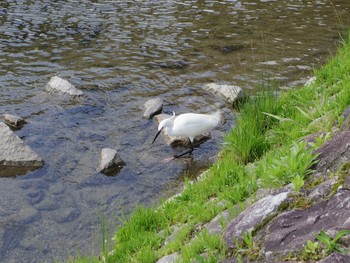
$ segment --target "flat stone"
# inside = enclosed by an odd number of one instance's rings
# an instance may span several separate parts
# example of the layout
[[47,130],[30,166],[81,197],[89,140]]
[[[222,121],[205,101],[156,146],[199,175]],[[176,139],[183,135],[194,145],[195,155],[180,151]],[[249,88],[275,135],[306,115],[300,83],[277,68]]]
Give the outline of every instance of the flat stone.
[[283,192],[276,195],[269,195],[262,199],[258,201],[251,206],[245,210],[236,218],[231,221],[227,226],[223,236],[224,241],[229,248],[235,248],[234,236],[241,242],[243,233],[247,233],[254,230],[266,219],[270,217],[276,213],[280,205],[287,200],[289,192]]
[[37,168],[42,166],[44,162],[32,149],[28,146],[13,132],[11,130],[6,124],[0,122],[0,165],[7,167],[35,167]]
[[218,95],[225,100],[230,103],[233,103],[240,99],[244,98],[245,94],[244,90],[237,86],[231,85],[221,85],[214,83],[210,83],[203,86],[204,89],[216,95]]
[[104,148],[101,152],[100,165],[99,163],[98,171],[104,174],[109,175],[114,175],[118,173],[125,165],[125,163],[119,156],[116,150],[108,148]]
[[68,81],[57,76],[53,76],[48,83],[47,88],[50,91],[54,91],[59,92],[72,96],[82,96],[84,93],[69,82]]
[[336,252],[334,253],[333,253],[327,257],[317,262],[322,263],[346,263],[350,262],[350,255],[343,254]]
[[223,230],[223,224],[221,223],[227,223],[230,217],[230,214],[228,210],[224,210],[226,211],[221,212],[208,223],[204,225],[204,228],[207,229],[208,233],[211,234],[222,234]]
[[163,109],[163,100],[159,98],[154,98],[156,99],[151,99],[147,101],[144,105],[145,111],[143,115],[143,118],[151,119],[154,115],[161,113]]
[[318,162],[316,166],[316,171],[322,173],[326,174],[330,171],[335,172],[345,163],[349,162],[350,158],[350,130],[345,131],[337,132],[331,139],[327,141],[319,148],[315,152],[315,154],[319,154],[318,158]]
[[306,244],[308,240],[314,240],[316,234],[323,230],[327,232],[337,231],[350,228],[350,190],[341,190],[329,200],[324,200],[306,209],[296,209],[282,213],[275,218],[272,223],[267,226],[266,233],[263,238],[262,245],[265,251],[271,251],[283,255],[288,254],[291,252],[298,251]]
[[318,201],[322,199],[327,197],[330,193],[333,185],[337,183],[338,177],[333,177],[312,189],[308,195],[308,198],[312,201]]
[[175,252],[175,253],[167,255],[158,260],[156,263],[176,263],[178,261],[179,257],[178,253]]
[[[181,146],[185,147],[189,145],[189,138],[182,137],[178,136],[173,137],[169,136],[164,132],[162,132],[162,135],[168,145],[170,145],[173,147]],[[194,145],[198,145],[203,143],[211,138],[211,136],[210,132],[209,132],[204,133],[204,134],[196,136],[193,143]],[[158,125],[164,119],[172,117],[172,115],[164,114],[160,114],[155,116],[155,119]]]
[[5,123],[10,126],[17,129],[21,128],[26,122],[23,118],[14,115],[8,114],[3,114],[1,118],[2,118]]

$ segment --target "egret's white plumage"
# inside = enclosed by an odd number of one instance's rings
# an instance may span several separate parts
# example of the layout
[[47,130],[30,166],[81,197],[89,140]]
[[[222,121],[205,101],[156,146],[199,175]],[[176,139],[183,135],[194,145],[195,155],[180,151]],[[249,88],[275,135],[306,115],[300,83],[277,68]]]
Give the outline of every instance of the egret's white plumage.
[[190,140],[191,150],[181,154],[175,156],[175,158],[179,157],[185,154],[193,151],[193,146],[192,144],[195,137],[204,133],[214,128],[220,123],[221,117],[220,111],[211,114],[207,114],[187,113],[176,116],[174,111],[173,116],[162,121],[160,123],[158,127],[158,132],[155,137],[152,143],[154,142],[162,130],[164,130],[166,134],[173,137],[176,136],[188,137]]

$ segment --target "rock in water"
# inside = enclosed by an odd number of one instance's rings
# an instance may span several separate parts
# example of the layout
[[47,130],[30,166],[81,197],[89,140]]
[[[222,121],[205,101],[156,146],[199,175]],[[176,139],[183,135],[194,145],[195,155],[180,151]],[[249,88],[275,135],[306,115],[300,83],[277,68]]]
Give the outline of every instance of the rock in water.
[[209,83],[204,86],[204,89],[216,95],[218,95],[228,102],[233,103],[245,97],[245,92],[240,87],[232,85],[221,85],[214,83]]
[[[44,162],[29,146],[25,145],[23,141],[14,133],[10,129],[6,124],[0,122],[0,165],[4,167],[35,167],[37,168],[43,166]],[[7,176],[1,173],[0,176]]]
[[159,98],[154,98],[156,99],[151,99],[147,101],[144,105],[145,111],[143,115],[143,118],[151,119],[154,115],[161,113],[163,108],[163,100]]
[[102,148],[101,155],[100,164],[98,168],[98,171],[104,174],[109,175],[114,175],[118,173],[125,165],[125,163],[118,155],[116,150],[108,148],[104,148],[103,150]]
[[82,96],[84,93],[69,82],[68,81],[57,76],[53,76],[55,77],[52,77],[47,86],[47,89],[50,90],[57,91],[62,93],[67,94],[71,96]]
[[9,114],[3,114],[1,118],[2,118],[4,122],[14,128],[19,129],[23,126],[26,122],[23,118]]

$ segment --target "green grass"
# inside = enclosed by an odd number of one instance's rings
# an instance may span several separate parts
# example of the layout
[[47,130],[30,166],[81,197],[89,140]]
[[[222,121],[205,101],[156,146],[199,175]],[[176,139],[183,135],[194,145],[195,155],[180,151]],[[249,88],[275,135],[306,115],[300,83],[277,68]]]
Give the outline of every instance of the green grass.
[[128,218],[124,218],[122,222],[123,226],[117,232],[114,238],[116,244],[115,248],[109,257],[107,257],[107,262],[129,262],[133,260],[140,263],[139,259],[144,260],[141,262],[152,262],[156,259],[155,250],[160,247],[163,239],[159,233],[159,230],[166,228],[166,219],[152,207],[146,208],[140,206],[136,208],[134,213]]
[[196,260],[199,262],[218,262],[219,258],[224,259],[225,253],[225,248],[222,243],[220,235],[210,235],[207,231],[203,231],[203,232],[197,235],[190,243],[183,246],[181,250],[181,253],[183,257],[183,262],[191,262],[191,260]]
[[281,187],[289,183],[293,182],[294,178],[297,177],[303,178],[311,173],[310,167],[314,164],[316,160],[316,156],[312,154],[313,148],[306,149],[306,141],[301,141],[299,142],[293,142],[292,146],[286,145],[274,150],[267,153],[262,159],[258,161],[255,172],[261,177],[262,186],[269,187]]
[[[277,96],[272,92],[260,92],[239,105],[236,125],[225,137],[225,144],[216,163],[210,168],[208,174],[193,184],[187,180],[185,189],[182,194],[168,202],[164,201],[160,206],[147,208],[138,206],[129,218],[123,218],[114,238],[115,244],[110,253],[104,253],[106,262],[155,262],[162,256],[176,252],[180,255],[179,262],[189,262],[193,260],[200,262],[217,262],[217,259],[224,258],[228,253],[219,236],[210,234],[203,230],[203,225],[225,209],[233,210],[247,198],[258,190],[258,181],[263,188],[279,187],[292,182],[298,192],[307,178],[316,159],[312,154],[313,149],[320,146],[329,138],[335,123],[341,124],[342,120],[339,116],[350,103],[350,40],[347,40],[336,56],[320,69],[315,70],[316,81],[313,85],[288,91]],[[309,148],[302,139],[306,136],[316,132],[323,132]],[[78,256],[73,262],[96,262],[99,260]],[[164,243],[172,232],[175,225],[179,232],[165,246]]]
[[263,155],[270,147],[271,145],[266,139],[265,134],[277,120],[264,114],[264,112],[269,112],[276,115],[280,110],[280,105],[276,101],[276,97],[270,92],[264,92],[254,97],[249,99],[242,105],[238,105],[239,117],[237,120],[236,127],[229,132],[225,137],[225,151],[227,151],[226,155],[234,158],[236,162],[246,163],[251,162]]

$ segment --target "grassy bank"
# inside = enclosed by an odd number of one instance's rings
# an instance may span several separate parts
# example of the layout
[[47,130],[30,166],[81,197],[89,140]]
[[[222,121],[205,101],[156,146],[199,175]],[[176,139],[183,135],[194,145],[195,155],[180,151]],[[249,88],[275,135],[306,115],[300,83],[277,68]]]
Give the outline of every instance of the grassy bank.
[[[350,38],[340,48],[336,56],[320,69],[315,71],[316,81],[311,85],[281,93],[277,97],[275,92],[262,92],[240,105],[237,118],[237,124],[225,137],[225,144],[218,160],[207,173],[194,183],[187,182],[184,192],[170,201],[164,201],[159,207],[137,207],[131,216],[125,219],[113,238],[115,243],[112,251],[105,251],[101,258],[106,262],[154,262],[166,255],[177,252],[179,256],[178,262],[189,262],[194,259],[203,262],[215,262],[230,255],[239,256],[240,251],[228,251],[223,244],[220,235],[210,235],[203,226],[221,212],[227,209],[233,214],[238,214],[243,207],[244,200],[253,195],[259,187],[270,188],[279,188],[291,182],[296,193],[303,184],[307,184],[307,176],[311,173],[310,168],[315,162],[315,156],[311,155],[312,150],[322,145],[331,136],[334,123],[342,124],[341,113],[350,103]],[[309,149],[302,139],[308,135],[323,132]],[[97,258],[78,257],[73,262],[100,262]]]

